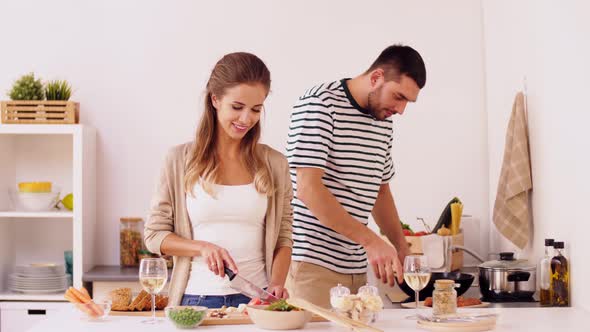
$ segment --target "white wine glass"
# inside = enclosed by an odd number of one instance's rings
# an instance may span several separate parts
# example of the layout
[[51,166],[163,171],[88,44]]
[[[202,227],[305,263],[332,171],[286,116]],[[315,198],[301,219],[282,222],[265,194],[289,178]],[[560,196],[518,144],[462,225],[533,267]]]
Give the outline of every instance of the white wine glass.
[[162,320],[156,319],[155,310],[155,296],[162,291],[167,281],[168,273],[166,261],[161,258],[147,258],[141,260],[139,272],[139,278],[143,289],[151,295],[152,313],[152,318],[142,322],[145,323],[152,324],[162,322]]
[[407,317],[407,319],[419,319],[419,292],[429,283],[431,276],[431,270],[428,264],[427,256],[421,255],[409,255],[405,257],[404,264],[404,279],[407,285],[414,290],[415,294],[416,311],[416,315]]

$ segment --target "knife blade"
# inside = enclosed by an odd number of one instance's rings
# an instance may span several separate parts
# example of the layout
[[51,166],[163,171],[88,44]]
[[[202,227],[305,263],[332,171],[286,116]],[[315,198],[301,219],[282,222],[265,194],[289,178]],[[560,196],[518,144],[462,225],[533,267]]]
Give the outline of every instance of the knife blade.
[[251,298],[258,298],[264,301],[271,303],[279,300],[279,298],[259,287],[250,281],[235,273],[230,269],[228,267],[224,267],[225,274],[227,275],[231,283],[230,287]]

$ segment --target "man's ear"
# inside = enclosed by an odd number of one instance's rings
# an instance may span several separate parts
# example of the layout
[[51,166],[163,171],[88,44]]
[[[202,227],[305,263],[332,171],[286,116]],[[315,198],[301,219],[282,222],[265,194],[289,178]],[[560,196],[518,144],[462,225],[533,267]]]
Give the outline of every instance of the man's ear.
[[385,79],[384,74],[384,70],[381,68],[377,68],[375,69],[369,73],[370,83],[372,88],[374,88],[381,84],[384,80]]

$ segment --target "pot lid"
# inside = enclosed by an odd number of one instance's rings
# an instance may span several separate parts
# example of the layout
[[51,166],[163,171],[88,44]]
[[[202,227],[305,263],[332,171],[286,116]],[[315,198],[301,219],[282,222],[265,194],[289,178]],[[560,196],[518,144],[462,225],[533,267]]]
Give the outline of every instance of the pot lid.
[[535,266],[529,264],[528,260],[514,258],[514,253],[510,252],[501,252],[499,260],[488,261],[483,263],[478,266],[484,269],[507,270],[536,270]]

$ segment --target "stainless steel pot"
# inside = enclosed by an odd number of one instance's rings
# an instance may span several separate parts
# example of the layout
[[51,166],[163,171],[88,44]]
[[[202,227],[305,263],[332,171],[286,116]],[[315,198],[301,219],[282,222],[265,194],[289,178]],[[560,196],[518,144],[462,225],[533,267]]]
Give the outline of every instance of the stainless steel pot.
[[514,253],[507,252],[505,253],[500,253],[500,259],[483,263],[478,266],[479,272],[479,286],[482,294],[485,299],[497,301],[508,301],[531,300],[536,290],[536,267],[530,264],[525,260],[518,260],[514,259]]

